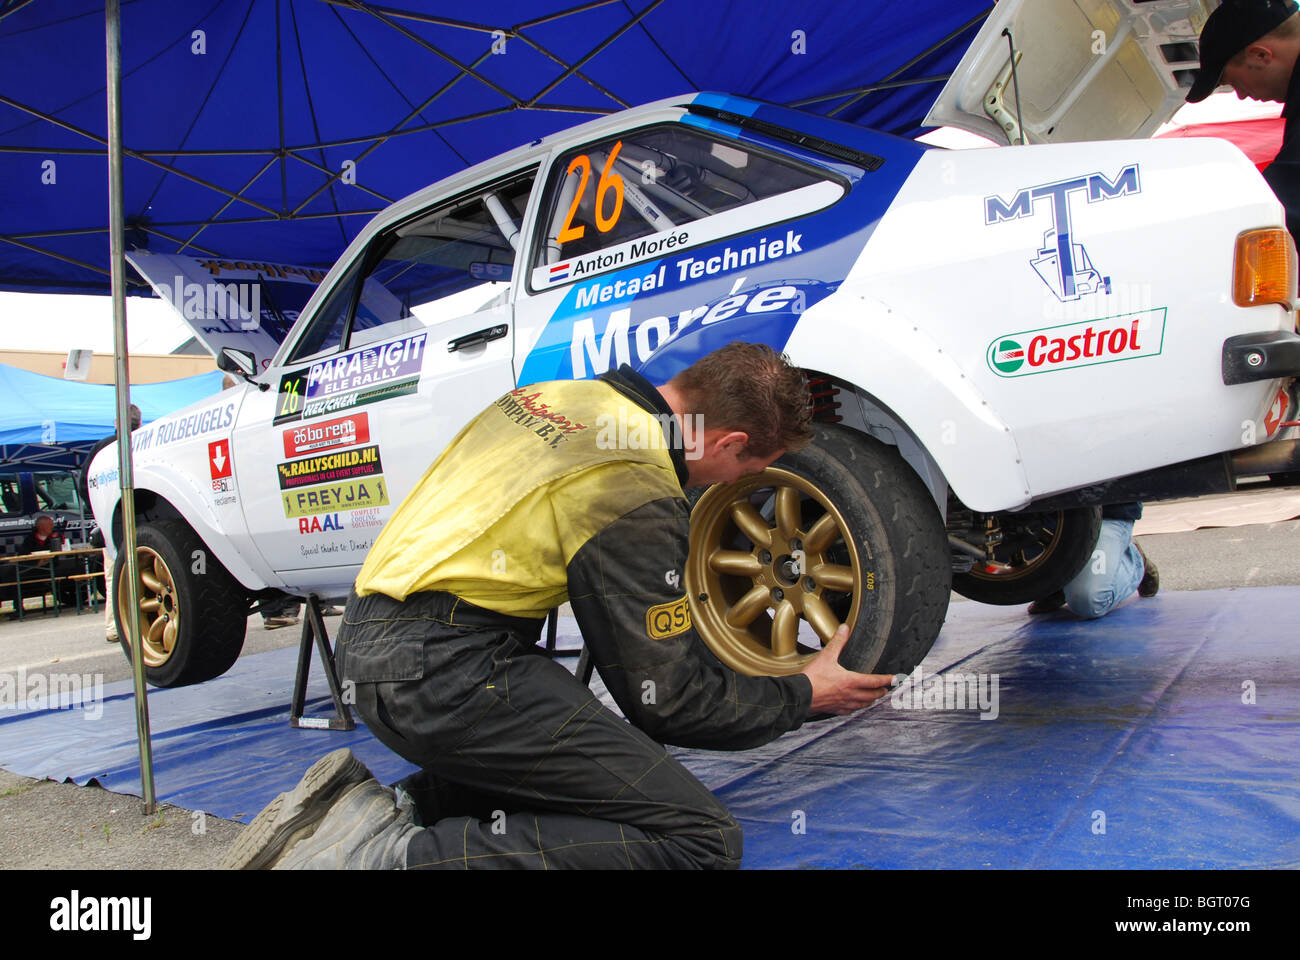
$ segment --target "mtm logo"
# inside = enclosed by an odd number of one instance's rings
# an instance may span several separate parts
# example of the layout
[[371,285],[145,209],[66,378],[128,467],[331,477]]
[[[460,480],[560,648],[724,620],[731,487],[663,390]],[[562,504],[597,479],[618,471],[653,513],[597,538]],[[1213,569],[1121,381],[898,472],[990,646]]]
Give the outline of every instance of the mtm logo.
[[1141,190],[1138,164],[1123,167],[1113,181],[1100,172],[1021,189],[1008,202],[996,195],[985,197],[985,225],[1034,217],[1045,209],[1050,216],[1050,224],[1030,264],[1057,298],[1064,302],[1075,301],[1087,295],[1111,291],[1111,279],[1095,268],[1084,246],[1076,235],[1072,215],[1072,204],[1077,196],[1085,196],[1088,204],[1139,194]]

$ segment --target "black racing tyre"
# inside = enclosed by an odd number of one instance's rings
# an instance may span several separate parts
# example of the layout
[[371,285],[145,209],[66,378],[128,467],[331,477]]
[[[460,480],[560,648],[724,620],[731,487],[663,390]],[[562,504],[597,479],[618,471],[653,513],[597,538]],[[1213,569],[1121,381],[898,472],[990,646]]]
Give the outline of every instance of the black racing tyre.
[[[248,594],[207,549],[195,532],[181,520],[166,520],[143,523],[136,530],[143,648],[147,681],[158,687],[177,687],[198,683],[221,675],[235,662],[241,652],[247,627]],[[126,581],[125,550],[119,550],[113,567],[115,612],[119,639],[128,659],[132,654],[125,625],[130,602]]]
[[693,506],[687,578],[695,628],[714,654],[731,668],[748,675],[786,675],[800,672],[842,623],[850,624],[850,637],[839,662],[850,670],[879,673],[909,673],[933,645],[946,614],[951,584],[951,562],[942,520],[931,495],[895,449],[837,425],[816,425],[813,442],[800,453],[787,454],[761,475],[709,488]]
[[1085,507],[1045,513],[997,514],[1004,539],[994,550],[994,563],[977,563],[969,573],[953,575],[953,589],[968,599],[992,605],[1016,605],[1044,598],[1064,587],[1091,559],[1100,532],[1101,507]]

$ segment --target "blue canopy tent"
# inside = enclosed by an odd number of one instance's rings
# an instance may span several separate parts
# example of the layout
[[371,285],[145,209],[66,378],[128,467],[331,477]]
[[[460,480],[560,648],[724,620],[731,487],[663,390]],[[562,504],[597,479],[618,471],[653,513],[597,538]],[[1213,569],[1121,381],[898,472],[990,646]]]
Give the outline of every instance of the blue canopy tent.
[[[901,134],[912,134],[992,6],[987,0],[833,0],[796,6],[777,0],[592,0],[564,7],[547,0],[495,0],[476,9],[443,0],[405,0],[402,9],[349,0],[0,0],[0,290],[113,293],[118,435],[125,441],[127,364],[125,292],[148,292],[140,279],[126,276],[125,245],[158,252],[327,266],[373,213],[392,200],[498,153],[592,117],[682,92],[711,89],[776,101]],[[132,643],[145,814],[155,810],[141,644]],[[129,448],[122,460],[123,538],[131,607],[138,607],[132,478]]]
[[[548,0],[496,0],[475,6],[443,0],[391,0],[403,9],[353,0],[123,0],[121,16],[126,243],[152,252],[330,265],[371,215],[393,200],[512,147],[603,114],[685,91],[711,89],[769,100],[911,136],[990,9],[991,0],[829,0],[797,5],[778,0],[598,0],[567,5]],[[0,0],[0,290],[108,293],[104,3],[100,0]],[[138,278],[128,277],[136,292],[149,294]]]
[[[0,364],[0,467],[35,469],[76,469],[81,465],[87,451],[98,441],[113,432],[115,421],[115,386],[92,384],[57,379]],[[162,383],[135,385],[131,391],[131,401],[141,409],[142,422],[148,422],[222,390],[222,373],[214,372]]]

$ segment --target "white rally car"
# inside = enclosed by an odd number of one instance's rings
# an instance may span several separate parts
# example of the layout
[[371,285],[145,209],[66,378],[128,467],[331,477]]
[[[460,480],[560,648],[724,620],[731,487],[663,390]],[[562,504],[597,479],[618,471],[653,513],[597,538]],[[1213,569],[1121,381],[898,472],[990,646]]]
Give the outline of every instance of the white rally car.
[[[1146,137],[1180,102],[1207,3],[1193,0],[1001,3],[936,106],[931,122],[960,123],[1006,139],[1053,143],[950,152],[796,111],[711,92],[670,98],[577,127],[476,166],[389,207],[364,229],[321,283],[266,370],[230,349],[220,363],[244,380],[216,397],[138,430],[133,441],[148,679],[164,686],[218,676],[238,657],[251,605],[279,594],[345,597],[380,527],[459,428],[501,394],[546,379],[591,377],[626,361],[658,384],[729,340],[766,342],[806,370],[815,395],[816,442],[759,477],[706,491],[694,504],[688,583],[697,630],[722,660],[748,673],[795,672],[842,621],[853,628],[845,665],[884,672],[909,671],[928,651],[943,621],[951,588],[987,603],[1021,603],[1056,589],[1084,565],[1096,540],[1100,504],[1232,489],[1236,475],[1294,470],[1293,413],[1300,352],[1292,306],[1296,258],[1278,201],[1238,149],[1218,140],[1053,142],[1087,137],[1101,114],[1129,138]],[[89,468],[94,515],[120,541],[122,526],[112,447]],[[1060,36],[1062,10],[1071,18],[1075,52]],[[1019,46],[1015,78],[1004,27]]]

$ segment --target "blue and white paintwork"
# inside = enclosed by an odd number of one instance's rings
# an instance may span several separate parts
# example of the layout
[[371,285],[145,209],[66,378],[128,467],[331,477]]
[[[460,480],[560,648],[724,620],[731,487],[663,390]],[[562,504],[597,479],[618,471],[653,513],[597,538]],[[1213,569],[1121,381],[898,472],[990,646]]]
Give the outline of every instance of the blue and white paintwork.
[[[949,488],[975,511],[1016,510],[1037,497],[1245,445],[1277,399],[1278,381],[1225,387],[1219,375],[1221,345],[1231,334],[1290,329],[1294,318],[1283,306],[1236,307],[1230,289],[1235,239],[1244,230],[1283,224],[1282,209],[1254,167],[1231,145],[1213,141],[1134,141],[948,152],[780,107],[715,93],[668,99],[580,126],[473,168],[389,207],[361,232],[322,283],[262,380],[271,390],[241,383],[209,406],[234,405],[234,427],[137,452],[136,486],[169,502],[244,586],[346,594],[378,528],[461,426],[515,384],[594,375],[625,361],[660,383],[716,347],[735,340],[767,343],[801,366],[837,380],[844,423],[898,447],[944,509]],[[287,364],[331,290],[380,233],[474,187],[525,171],[536,171],[509,293],[476,312],[430,324],[417,381],[403,375],[404,393],[362,406],[369,443],[382,451],[385,504],[327,512],[319,523],[286,515],[274,468],[288,448],[284,384],[339,352],[327,351]],[[678,123],[787,156],[825,172],[822,181],[719,214],[647,239],[657,252],[580,272],[576,260],[536,267],[530,245],[553,163],[572,149],[659,122]],[[1105,357],[1055,360],[1053,329],[1092,345],[1099,330],[1159,315],[1161,343]],[[690,112],[693,103],[848,147],[835,156]],[[1035,376],[1007,376],[994,367],[1020,342],[1034,346]],[[450,340],[502,325],[510,332],[471,350],[448,351]],[[117,509],[118,489],[106,484],[91,492],[101,526]],[[227,440],[234,475],[218,478],[209,444]],[[855,151],[880,161],[859,165],[842,158]]]

